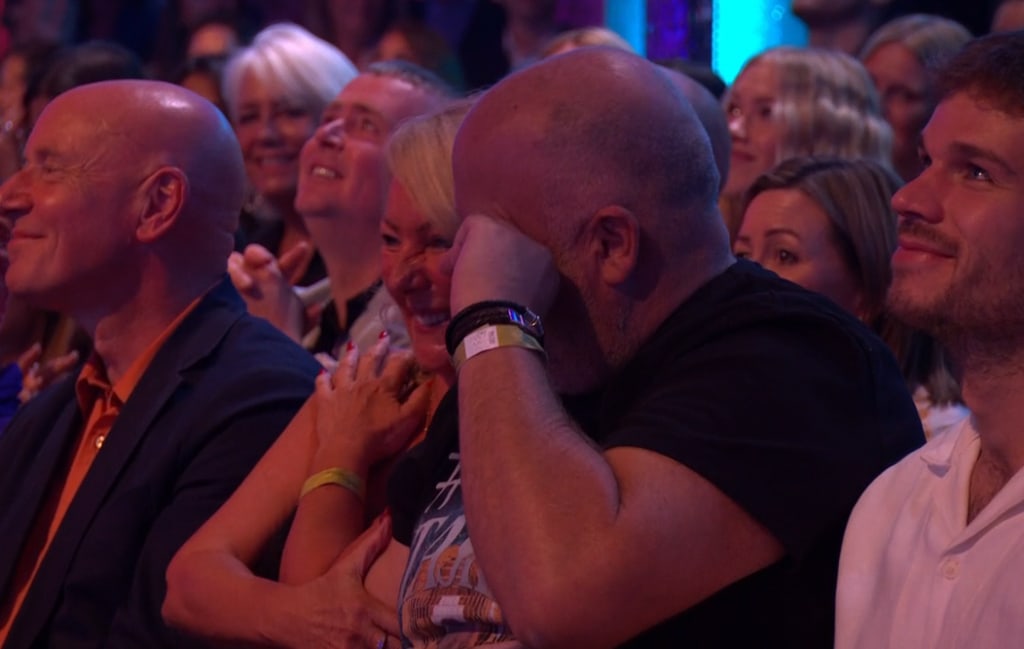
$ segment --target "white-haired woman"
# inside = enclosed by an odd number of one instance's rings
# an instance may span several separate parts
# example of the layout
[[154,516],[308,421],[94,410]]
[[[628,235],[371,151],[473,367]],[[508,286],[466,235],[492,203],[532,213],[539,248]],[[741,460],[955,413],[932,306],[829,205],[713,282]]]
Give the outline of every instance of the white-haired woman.
[[298,180],[298,158],[302,145],[314,133],[324,108],[357,73],[356,68],[340,50],[297,25],[282,23],[269,26],[257,34],[251,45],[236,52],[229,61],[224,72],[223,93],[228,112],[241,146],[247,173],[253,192],[253,199],[242,218],[238,248],[254,243],[261,245],[279,258],[303,243],[298,260],[286,265],[289,280],[302,286],[324,278],[326,271],[313,254],[307,230],[294,205]]

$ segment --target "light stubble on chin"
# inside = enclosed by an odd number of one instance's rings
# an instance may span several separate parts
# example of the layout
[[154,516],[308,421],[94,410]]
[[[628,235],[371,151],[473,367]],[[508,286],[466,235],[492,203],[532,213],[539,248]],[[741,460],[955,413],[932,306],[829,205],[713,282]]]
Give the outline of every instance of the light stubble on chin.
[[993,262],[976,262],[974,268],[959,277],[954,277],[949,286],[932,288],[925,285],[925,280],[911,277],[895,278],[887,296],[887,309],[897,318],[906,324],[926,332],[949,348],[961,347],[969,343],[973,345],[1001,345],[1024,338],[1024,265],[998,269]]

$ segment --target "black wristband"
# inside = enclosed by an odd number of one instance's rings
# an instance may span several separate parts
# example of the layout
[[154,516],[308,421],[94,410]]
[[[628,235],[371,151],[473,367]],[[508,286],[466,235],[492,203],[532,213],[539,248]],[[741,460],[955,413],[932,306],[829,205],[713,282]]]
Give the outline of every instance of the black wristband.
[[483,301],[469,305],[453,316],[446,330],[445,341],[448,352],[451,356],[465,337],[478,328],[489,325],[508,324],[515,325],[537,340],[538,343],[543,344],[544,333],[540,318],[526,307],[516,303],[507,301]]

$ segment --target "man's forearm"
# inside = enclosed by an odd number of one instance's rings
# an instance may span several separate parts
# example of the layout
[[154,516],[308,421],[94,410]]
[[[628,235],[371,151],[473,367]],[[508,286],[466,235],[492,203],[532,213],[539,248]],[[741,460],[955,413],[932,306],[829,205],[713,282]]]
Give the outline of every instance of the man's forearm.
[[532,618],[543,611],[520,611],[521,607],[536,605],[548,600],[538,589],[573,582],[571,571],[585,567],[584,540],[597,538],[614,523],[620,502],[616,477],[602,455],[580,432],[565,412],[550,385],[542,359],[534,352],[516,348],[504,348],[475,356],[462,367],[459,382],[460,437],[465,508],[475,550],[488,581],[511,622]]

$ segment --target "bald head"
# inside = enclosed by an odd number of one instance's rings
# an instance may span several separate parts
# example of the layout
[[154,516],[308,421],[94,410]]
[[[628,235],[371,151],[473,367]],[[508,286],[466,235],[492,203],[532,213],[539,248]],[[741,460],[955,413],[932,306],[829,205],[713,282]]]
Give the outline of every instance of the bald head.
[[177,85],[156,81],[132,80],[119,80],[89,84],[72,90],[54,101],[58,105],[67,102],[80,110],[88,111],[97,126],[97,136],[123,137],[128,147],[124,153],[135,158],[139,164],[149,162],[179,167],[189,179],[190,196],[186,209],[209,212],[215,218],[224,212],[236,217],[244,198],[245,178],[240,149],[232,129],[221,112],[206,99]]
[[725,113],[721,104],[707,88],[687,75],[667,67],[662,67],[661,71],[682,94],[691,105],[709,137],[720,179],[719,190],[723,186],[728,175],[731,147],[731,138]]
[[[505,79],[482,97],[466,119],[456,141],[454,167],[459,209],[491,209],[504,213],[529,234],[530,218],[541,218],[546,228],[560,228],[570,237],[572,228],[604,205],[622,205],[637,213],[642,225],[675,250],[697,243],[703,233],[718,227],[716,202],[719,179],[707,135],[692,108],[654,65],[635,55],[608,48],[582,48],[541,62]],[[480,207],[467,206],[469,195],[482,199]]]
[[222,269],[224,260],[230,251],[239,213],[244,200],[245,178],[240,148],[231,127],[218,109],[199,95],[175,85],[156,81],[116,80],[80,86],[56,98],[44,112],[44,116],[57,117],[62,120],[89,119],[97,151],[96,168],[100,174],[167,168],[180,171],[184,186],[180,202],[178,222],[167,234],[167,244],[184,246],[191,260],[198,262],[197,254],[208,253],[211,257],[210,265]]

